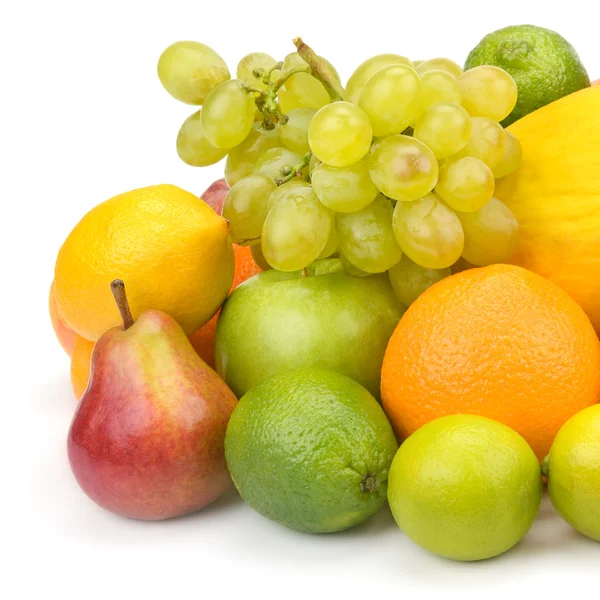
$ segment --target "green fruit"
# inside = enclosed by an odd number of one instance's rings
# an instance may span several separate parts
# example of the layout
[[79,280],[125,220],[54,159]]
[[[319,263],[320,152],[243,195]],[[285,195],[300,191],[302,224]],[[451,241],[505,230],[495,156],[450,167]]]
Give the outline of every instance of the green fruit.
[[217,370],[238,398],[266,377],[280,372],[309,367],[323,368],[347,375],[365,387],[378,399],[381,367],[386,346],[404,310],[393,291],[386,274],[359,278],[346,274],[339,259],[324,259],[309,266],[309,276],[303,277],[301,272],[284,272],[272,270],[261,273],[237,288],[224,304],[217,326],[215,352]]
[[503,28],[487,35],[481,41],[468,55],[465,65],[465,70],[482,65],[494,65],[506,70],[515,80],[518,90],[518,98],[516,106],[510,114],[501,124],[505,127],[528,114],[563,97],[590,86],[589,77],[577,53],[568,41],[554,31],[531,25],[522,25]]
[[340,531],[358,524],[379,510],[386,498],[388,471],[398,446],[391,427],[377,401],[361,386],[346,376],[319,369],[307,369],[278,374],[264,381],[247,393],[238,404],[229,422],[225,442],[226,461],[234,483],[245,502],[266,517],[293,529],[314,533],[322,533]]
[[553,505],[565,521],[580,533],[596,541],[600,541],[600,405],[596,405],[583,410],[570,418],[560,430],[554,441],[549,454],[543,464],[543,469],[548,479],[548,490]]
[[403,443],[393,461],[389,477],[388,499],[396,522],[408,537],[430,552],[453,560],[471,561],[489,558],[507,551],[521,540],[534,521],[541,501],[542,485],[539,463],[533,451],[521,436],[506,426],[490,419],[472,415],[453,415],[437,419],[420,428]]

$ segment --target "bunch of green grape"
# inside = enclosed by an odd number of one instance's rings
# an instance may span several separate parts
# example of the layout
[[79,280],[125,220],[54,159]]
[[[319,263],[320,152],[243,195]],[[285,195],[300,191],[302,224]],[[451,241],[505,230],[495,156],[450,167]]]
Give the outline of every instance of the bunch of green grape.
[[394,53],[371,57],[356,69],[343,89],[336,68],[297,39],[297,50],[280,62],[265,53],[252,53],[240,60],[234,80],[220,55],[198,42],[178,42],[165,50],[158,63],[159,80],[171,95],[184,102],[203,107],[184,122],[177,137],[177,151],[182,160],[193,166],[209,166],[226,157],[225,177],[230,189],[223,206],[223,216],[229,220],[233,243],[249,246],[260,265],[284,271],[300,271],[318,259],[338,255],[348,273],[360,277],[387,272],[400,301],[409,306],[424,290],[457,269],[509,261],[518,244],[518,224],[510,209],[494,197],[495,181],[517,170],[522,159],[519,141],[499,124],[513,109],[517,100],[517,87],[508,72],[493,66],[481,66],[465,71],[450,59],[440,58],[415,62]]

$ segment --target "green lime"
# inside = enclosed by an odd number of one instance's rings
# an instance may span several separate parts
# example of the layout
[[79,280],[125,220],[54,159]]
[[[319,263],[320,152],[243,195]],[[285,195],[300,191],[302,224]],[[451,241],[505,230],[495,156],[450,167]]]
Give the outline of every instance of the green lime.
[[225,442],[226,461],[235,485],[246,503],[261,514],[292,529],[314,533],[336,532],[357,525],[379,510],[386,498],[388,473],[397,445],[392,429],[379,404],[367,390],[346,376],[320,369],[306,369],[282,373],[264,380],[245,394],[236,407],[228,425]]
[[542,494],[542,483],[539,463],[534,453],[522,437],[510,428],[488,418],[471,415],[454,415],[437,419],[421,427],[402,444],[392,464],[389,476],[388,499],[396,522],[408,537],[425,549],[437,555],[456,560],[471,561],[489,558],[507,551],[521,540],[532,524],[538,512]]
[[543,471],[548,479],[548,490],[553,505],[562,517],[566,521],[576,530],[589,538],[600,541],[600,405],[596,405],[583,410],[572,417],[561,428],[554,441],[549,454],[543,464]]
[[492,65],[500,67],[509,72],[517,84],[518,92],[517,104],[509,116],[502,122],[502,126],[507,126],[528,114],[563,97],[590,86],[589,77],[577,53],[571,44],[556,32],[532,25],[520,25],[503,28],[487,35],[481,41],[468,55],[465,65],[465,70],[482,65]]

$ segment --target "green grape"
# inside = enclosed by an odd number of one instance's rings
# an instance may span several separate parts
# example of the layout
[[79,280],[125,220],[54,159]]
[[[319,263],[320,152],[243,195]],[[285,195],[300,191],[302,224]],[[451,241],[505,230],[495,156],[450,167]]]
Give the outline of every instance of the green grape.
[[201,111],[197,111],[185,120],[180,129],[177,138],[176,145],[177,153],[182,160],[189,165],[201,167],[211,165],[216,163],[226,156],[227,150],[220,149],[216,148],[207,140],[201,120]]
[[352,276],[361,278],[369,276],[373,274],[361,270],[356,267],[340,252],[340,260],[343,268],[345,272]]
[[254,174],[241,180],[230,189],[224,201],[222,215],[229,221],[230,233],[233,242],[239,245],[247,246],[259,243],[264,222],[267,215],[267,207],[269,196],[277,187],[273,180],[264,175]]
[[255,113],[255,104],[254,97],[243,89],[242,84],[239,80],[231,80],[222,83],[210,92],[204,102],[202,113],[202,122],[207,138],[215,147],[229,149],[241,144],[248,135],[253,126]]
[[446,71],[440,70],[432,70],[424,72],[420,75],[423,93],[423,104],[425,109],[433,104],[442,102],[460,104],[462,99],[459,86],[455,77]]
[[230,79],[230,73],[224,60],[211,48],[199,42],[187,41],[179,41],[166,48],[159,58],[157,70],[159,78],[164,88],[175,98],[188,104],[201,105],[209,93],[221,83]]
[[495,188],[495,181],[492,171],[481,160],[471,157],[465,157],[455,161],[451,161],[441,168],[438,184],[435,191],[449,206],[455,210],[463,212],[471,212],[479,209],[487,203],[492,198]]
[[471,117],[471,135],[469,141],[465,147],[454,156],[457,158],[471,156],[479,159],[485,163],[492,170],[503,156],[506,147],[507,139],[506,133],[500,124],[489,118],[485,117]]
[[291,76],[282,87],[278,90],[278,99],[280,108],[283,113],[288,114],[294,109],[303,108],[310,108],[317,110],[330,102],[330,97],[324,86],[318,80],[308,73],[301,72]]
[[428,71],[435,70],[442,70],[447,72],[457,79],[463,74],[463,69],[458,64],[451,60],[446,58],[436,58],[423,61],[415,68],[420,75]]
[[314,154],[311,154],[311,156],[308,167],[308,172],[312,177],[312,174],[317,167],[322,164]]
[[[303,69],[303,72],[310,73],[310,67],[298,53],[299,52],[292,52],[285,57],[281,71],[280,76],[284,77],[293,69]],[[339,84],[340,78],[338,73],[334,66],[326,59],[323,57],[318,57],[326,64],[332,76],[336,79]]]
[[327,242],[323,250],[318,257],[318,259],[322,259],[331,257],[335,253],[339,250],[339,241],[335,224],[335,220],[332,218],[331,228]]
[[[261,78],[257,78],[254,74],[254,70],[262,70],[266,72],[270,71],[277,63],[275,59],[266,53],[257,52],[249,54],[242,58],[238,65],[236,74],[238,79],[243,81],[250,85],[259,89],[265,90],[267,86]],[[271,81],[275,80],[278,76],[277,72],[272,72]]]
[[370,205],[360,210],[350,213],[336,213],[336,225],[341,253],[357,268],[368,273],[376,273],[385,272],[401,259],[402,252],[395,238],[392,226],[393,207],[388,199],[379,195]]
[[386,196],[398,201],[412,201],[427,195],[437,184],[439,170],[437,161],[432,151],[422,142],[414,138],[404,135],[397,134],[384,138],[374,145],[366,161],[372,181],[379,190]]
[[314,195],[310,187],[299,186],[293,188],[279,199],[269,212],[264,224],[261,241],[262,249],[265,258],[270,265],[279,271],[296,271],[304,268],[317,259],[327,244],[332,225],[333,213],[323,206]]
[[489,202],[477,211],[468,213],[458,213],[458,217],[461,221],[465,236],[465,242],[462,255],[465,260],[477,266],[485,266],[505,262],[511,259],[518,247],[518,222],[510,209],[496,198],[492,198]]
[[412,260],[420,266],[431,269],[444,269],[449,267],[460,258],[464,245],[464,236],[461,223],[456,213],[443,203],[435,194],[431,193],[413,202],[398,202],[395,207],[393,218],[393,229],[397,240],[403,252]]
[[465,147],[470,138],[471,128],[470,118],[466,110],[459,105],[448,103],[439,103],[431,106],[423,113],[414,126],[413,136],[426,144],[438,159],[446,158],[455,154]]
[[345,95],[346,100],[358,105],[361,93],[365,85],[372,75],[381,69],[388,66],[396,64],[404,64],[412,67],[413,66],[410,60],[402,56],[395,54],[381,54],[368,59],[358,66],[348,81],[346,86]]
[[411,66],[395,64],[381,69],[371,76],[365,85],[360,96],[359,105],[369,117],[374,135],[379,137],[401,132],[414,122],[423,110],[423,95],[421,81],[416,71]]
[[492,170],[495,178],[501,178],[517,170],[521,164],[522,158],[522,149],[519,140],[509,131],[505,130],[506,136],[506,146],[502,157]]
[[267,212],[269,212],[274,205],[278,202],[280,198],[287,194],[291,189],[298,187],[310,187],[309,183],[302,179],[295,178],[279,186],[270,194],[267,205]]
[[458,78],[458,82],[462,97],[462,104],[471,116],[478,117],[488,117],[496,121],[501,121],[511,113],[517,102],[517,86],[511,75],[499,67],[488,65],[482,65],[468,70]]
[[281,147],[280,133],[279,128],[268,130],[264,130],[258,125],[254,125],[247,137],[241,144],[230,150],[228,156],[225,167],[225,178],[230,187],[232,186],[243,178],[253,173],[256,168],[256,164],[263,153],[268,150],[274,148]]
[[424,62],[423,60],[413,60],[412,63],[415,68]]
[[315,194],[324,205],[335,212],[352,212],[368,206],[377,196],[378,192],[370,177],[366,164],[362,161],[345,168],[337,168],[322,164],[313,171],[311,181]]
[[284,124],[280,126],[280,134],[281,140],[284,146],[302,156],[311,150],[308,141],[308,131],[310,123],[316,112],[316,111],[310,108],[300,108],[291,111],[288,115],[289,120]]
[[266,260],[262,252],[262,248],[261,243],[251,246],[251,252],[254,262],[264,271],[269,270],[272,268]]
[[411,305],[416,299],[430,287],[444,278],[451,275],[451,271],[449,268],[439,269],[431,269],[425,268],[417,264],[405,255],[403,255],[402,260],[388,271],[389,278],[393,288],[400,301],[407,307]]
[[335,102],[326,106],[319,110],[310,122],[308,137],[310,148],[320,161],[331,166],[340,167],[350,166],[363,158],[369,150],[372,139],[372,131],[369,119],[362,109],[357,106],[347,102]]
[[300,156],[292,151],[282,147],[277,147],[265,151],[259,158],[256,165],[256,172],[267,175],[273,179],[277,179],[283,175],[281,171],[283,167],[288,167],[292,168],[300,164],[302,160]]

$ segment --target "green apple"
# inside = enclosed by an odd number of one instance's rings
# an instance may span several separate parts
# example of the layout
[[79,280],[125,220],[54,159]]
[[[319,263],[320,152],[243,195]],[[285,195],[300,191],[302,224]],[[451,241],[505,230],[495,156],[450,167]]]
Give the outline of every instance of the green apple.
[[313,367],[331,370],[348,376],[364,386],[378,399],[381,367],[386,346],[404,311],[385,274],[359,278],[346,274],[339,259],[325,259],[312,265],[305,276],[300,272],[265,271],[248,280],[234,291],[225,302],[218,321],[215,344],[216,369],[238,398],[266,377],[285,371]]

